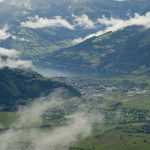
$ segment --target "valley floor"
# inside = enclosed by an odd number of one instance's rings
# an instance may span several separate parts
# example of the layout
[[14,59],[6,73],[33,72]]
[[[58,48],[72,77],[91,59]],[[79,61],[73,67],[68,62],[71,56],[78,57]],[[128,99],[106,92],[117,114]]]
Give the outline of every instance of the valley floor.
[[[97,79],[57,78],[53,78],[53,80],[63,82],[73,86],[79,90],[82,94],[81,98],[74,99],[66,101],[61,108],[55,110],[51,109],[42,116],[42,123],[34,125],[31,128],[45,131],[51,133],[56,127],[60,127],[65,125],[67,120],[66,116],[74,113],[75,112],[82,112],[84,109],[81,107],[79,110],[79,106],[83,106],[86,107],[86,113],[91,114],[96,114],[97,120],[103,116],[103,122],[96,121],[93,125],[92,134],[82,140],[79,135],[78,141],[77,141],[69,147],[69,150],[149,150],[150,144],[150,77],[123,77],[125,78],[105,79]],[[0,112],[0,132],[1,134],[7,131],[15,121],[17,118],[17,112]]]

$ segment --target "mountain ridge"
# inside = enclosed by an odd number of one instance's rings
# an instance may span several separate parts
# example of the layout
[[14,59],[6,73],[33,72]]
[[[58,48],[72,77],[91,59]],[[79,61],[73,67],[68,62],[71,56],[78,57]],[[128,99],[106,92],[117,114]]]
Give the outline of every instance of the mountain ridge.
[[63,67],[68,68],[73,70],[78,69],[90,70],[96,73],[96,72],[100,74],[126,74],[136,74],[149,73],[150,63],[149,64],[150,52],[150,39],[149,41],[150,30],[140,26],[132,26],[117,31],[115,32],[110,32],[98,37],[93,37],[83,42],[71,47],[54,52],[48,56],[40,60],[44,61],[46,66],[50,65],[49,64]]

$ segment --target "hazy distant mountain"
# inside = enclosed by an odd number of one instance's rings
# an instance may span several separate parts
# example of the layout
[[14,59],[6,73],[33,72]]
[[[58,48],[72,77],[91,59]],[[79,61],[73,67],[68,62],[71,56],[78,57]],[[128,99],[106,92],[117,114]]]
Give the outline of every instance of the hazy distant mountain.
[[[30,71],[25,71],[18,69],[14,69],[14,70],[6,68],[4,69],[0,69],[0,106],[3,106],[4,111],[5,110],[9,110],[16,107],[19,104],[24,104],[28,101],[25,100],[32,98],[30,99],[36,98],[43,95],[43,96],[49,94],[53,91],[58,88],[63,88],[66,93],[64,91],[64,97],[67,92],[68,94],[68,96],[80,96],[80,93],[72,87],[62,83],[52,81],[34,72]],[[63,93],[62,91],[62,95],[63,97]]]
[[[108,17],[113,16],[120,18],[129,18],[129,16],[133,16],[134,13],[144,14],[149,11],[150,5],[150,0],[126,0],[124,1],[110,0],[59,0],[55,1],[51,0],[46,0],[42,1],[36,0],[26,0],[28,1],[22,0],[23,1],[17,0],[3,0],[5,1],[0,3],[0,27],[7,25],[8,27],[8,31],[13,37],[10,42],[10,38],[0,42],[0,46],[8,47],[16,49],[22,51],[24,56],[46,55],[52,52],[61,48],[67,47],[72,45],[71,40],[82,36],[82,37],[87,35],[98,31],[102,29],[102,25],[95,25],[95,28],[86,29],[82,26],[78,26],[76,29],[72,30],[63,27],[55,28],[50,27],[38,28],[34,29],[21,27],[21,22],[25,22],[29,20],[30,16],[34,18],[37,14],[41,18],[51,19],[57,16],[59,16],[66,20],[72,25],[74,22],[73,15],[80,16],[84,14],[88,16],[91,21],[96,22],[97,18],[101,18],[103,15]],[[81,19],[79,23],[83,23]]]
[[[84,13],[88,15],[93,18],[99,17],[102,15],[109,15],[122,17],[126,17],[127,13],[131,13],[131,15],[134,13],[142,13],[142,14],[148,11],[149,11],[150,1],[148,0],[126,0],[122,1],[116,0],[68,0],[59,0],[55,1],[51,0],[46,0],[42,1],[36,0],[21,0],[23,1],[17,0],[4,0],[4,2],[0,4],[0,17],[1,15],[0,20],[6,23],[13,21],[19,21],[14,19],[23,19],[27,16],[34,15],[38,15],[46,17],[61,16],[65,17],[69,17],[73,14],[78,15],[80,15]],[[6,7],[8,8],[10,9],[6,9]]]
[[53,53],[50,55],[41,59],[43,61],[44,61],[46,66],[59,66],[59,68],[67,68],[73,71],[82,71],[101,74],[106,74],[110,75],[115,74],[132,74],[149,73],[150,69],[150,30],[145,28],[136,26],[132,26],[115,32],[110,32],[98,37],[94,37],[72,47],[66,48]]

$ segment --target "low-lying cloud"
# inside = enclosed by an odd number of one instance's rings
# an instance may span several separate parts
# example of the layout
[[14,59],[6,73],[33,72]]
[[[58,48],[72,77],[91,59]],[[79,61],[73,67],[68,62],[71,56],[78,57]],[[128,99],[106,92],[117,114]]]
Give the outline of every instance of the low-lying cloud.
[[27,9],[31,9],[32,5],[32,4],[31,0],[0,0],[0,3],[5,3],[3,4],[14,6],[19,8],[22,7]]
[[42,130],[38,127],[42,122],[42,117],[45,112],[53,108],[62,108],[64,103],[64,100],[60,98],[62,97],[60,93],[56,91],[50,96],[45,98],[41,98],[32,104],[32,105],[18,111],[18,118],[16,122],[12,125],[11,125],[10,129],[0,134],[0,142],[1,140],[0,149],[3,150],[21,150],[19,149],[28,150],[68,150],[69,147],[76,142],[77,142],[79,137],[84,138],[90,135],[92,130],[92,128],[94,121],[88,116],[89,115],[82,112],[78,113],[74,113],[73,115],[69,116],[64,116],[66,119],[65,123],[54,128],[50,130]]
[[113,0],[117,2],[123,2],[128,0]]
[[2,3],[6,0],[0,0],[0,3]]
[[34,17],[30,17],[29,20],[21,23],[21,26],[24,27],[36,29],[37,28],[52,27],[62,27],[72,30],[74,29],[74,26],[72,25],[65,19],[60,16],[55,16],[55,17],[51,19],[39,17],[40,16],[36,16]]
[[7,27],[3,27],[5,28],[0,29],[0,40],[8,39],[7,38],[11,35],[6,31],[8,30]]
[[3,48],[0,47],[0,69],[3,69],[4,67],[15,68],[19,68],[26,69],[32,67],[32,65],[31,61],[28,61],[19,59],[19,57],[20,53],[17,51],[13,49],[9,49]]
[[19,56],[17,55],[21,54],[17,51],[13,49],[8,50],[10,49],[0,48],[0,56],[5,56],[11,58],[15,58]]
[[97,23],[98,23],[104,26],[105,28],[105,29],[89,35],[83,38],[79,38],[74,40],[75,43],[78,43],[88,39],[94,36],[99,36],[103,34],[111,31],[114,32],[127,27],[136,25],[139,26],[144,26],[146,28],[150,28],[150,12],[148,12],[144,15],[135,14],[134,17],[130,17],[129,19],[125,20],[117,18],[108,18],[104,16],[102,17],[104,18],[101,18],[97,19]]
[[80,16],[73,15],[74,25],[77,26],[81,27],[85,29],[91,29],[95,28],[95,24],[94,21],[93,21],[85,14],[84,14]]
[[135,14],[134,17],[131,17],[127,20],[120,19],[116,18],[109,18],[111,19],[104,17],[100,19],[98,19],[98,22],[101,24],[106,26],[107,30],[112,31],[116,31],[118,30],[126,27],[135,25],[140,26],[144,26],[146,28],[150,28],[150,12],[149,12],[144,15]]
[[73,30],[77,28],[75,27],[80,27],[84,29],[91,29],[95,28],[95,22],[90,19],[86,14],[82,14],[81,16],[72,15],[72,21],[73,23],[70,22],[60,16],[56,16],[52,18],[40,17],[37,15],[34,17],[29,17],[27,21],[23,22],[21,22],[21,26],[23,27],[36,29],[36,28],[53,27],[61,27],[66,28],[70,30]]

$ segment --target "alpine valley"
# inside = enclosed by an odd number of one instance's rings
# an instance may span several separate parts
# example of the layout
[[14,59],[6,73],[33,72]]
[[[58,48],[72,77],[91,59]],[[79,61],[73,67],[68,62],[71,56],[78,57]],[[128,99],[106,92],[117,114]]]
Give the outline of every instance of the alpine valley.
[[0,0],[0,150],[149,150],[150,146],[150,0]]

